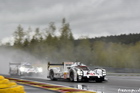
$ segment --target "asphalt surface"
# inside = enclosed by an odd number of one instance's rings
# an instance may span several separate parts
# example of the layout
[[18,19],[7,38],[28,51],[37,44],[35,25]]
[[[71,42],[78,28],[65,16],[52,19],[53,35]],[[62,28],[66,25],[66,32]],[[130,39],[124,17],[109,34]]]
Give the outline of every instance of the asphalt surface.
[[[109,80],[101,83],[97,83],[93,81],[87,82],[72,82],[64,80],[52,81],[45,78],[37,77],[39,78],[31,77],[21,77],[19,78],[29,80],[42,82],[44,83],[48,83],[60,85],[72,87],[82,89],[93,91],[94,91],[98,93],[140,93],[140,76],[134,75],[130,74],[132,75],[119,75],[117,74],[115,75],[116,74],[107,76],[108,79]],[[54,93],[52,92],[45,92],[46,90],[25,86],[25,91],[26,89],[27,93]],[[136,90],[138,91],[133,91],[133,92],[130,90]]]
[[26,93],[57,93],[55,92],[43,89],[33,87],[24,85],[21,86],[24,86],[24,91],[25,89]]

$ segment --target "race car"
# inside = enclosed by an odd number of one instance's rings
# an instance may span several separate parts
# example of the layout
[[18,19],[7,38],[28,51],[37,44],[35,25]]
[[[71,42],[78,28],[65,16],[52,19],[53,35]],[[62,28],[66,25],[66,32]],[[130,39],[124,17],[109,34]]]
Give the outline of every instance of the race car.
[[9,74],[12,75],[16,75],[21,76],[26,75],[30,76],[35,75],[40,75],[42,72],[42,68],[40,67],[35,67],[30,64],[31,63],[24,62],[22,63],[9,63],[9,69],[10,67],[9,72]]
[[94,70],[90,70],[86,65],[81,63],[82,62],[64,62],[61,64],[50,64],[48,61],[48,73],[47,77],[51,79],[51,80],[64,79],[69,79],[71,81],[84,81],[88,82],[90,80],[95,80],[97,82],[101,82],[105,80],[106,72],[106,70],[104,69],[99,69],[99,68]]

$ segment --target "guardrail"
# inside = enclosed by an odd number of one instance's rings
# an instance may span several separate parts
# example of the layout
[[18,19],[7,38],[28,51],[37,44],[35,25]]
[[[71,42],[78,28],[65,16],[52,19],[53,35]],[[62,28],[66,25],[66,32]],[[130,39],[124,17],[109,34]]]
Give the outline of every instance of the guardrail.
[[19,85],[18,85],[14,82],[12,82],[7,79],[6,79],[2,76],[0,76],[0,93],[25,93],[24,88],[23,86]]
[[140,76],[140,73],[107,73],[108,76]]
[[53,91],[63,93],[97,93],[95,92],[85,90],[77,89],[69,87],[62,86],[58,85],[48,84],[44,83],[36,82],[25,80],[18,79],[12,78],[6,78],[8,79],[16,82],[20,84],[23,84],[31,86],[40,88]]

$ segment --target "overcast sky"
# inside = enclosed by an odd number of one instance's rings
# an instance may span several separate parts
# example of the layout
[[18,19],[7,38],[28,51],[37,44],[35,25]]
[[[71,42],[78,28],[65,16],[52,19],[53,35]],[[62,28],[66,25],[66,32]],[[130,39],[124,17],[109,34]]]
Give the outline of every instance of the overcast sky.
[[96,37],[100,36],[115,35],[122,34],[127,33],[125,34],[132,33],[139,33],[140,31],[140,0],[0,0],[0,39],[11,36],[16,29],[19,24],[21,24],[26,30],[29,26],[32,28],[40,27],[40,29],[43,29],[47,27],[49,22],[55,22],[58,27],[60,27],[62,18],[66,18],[67,22],[69,22],[73,33],[76,39],[77,37],[83,36]]

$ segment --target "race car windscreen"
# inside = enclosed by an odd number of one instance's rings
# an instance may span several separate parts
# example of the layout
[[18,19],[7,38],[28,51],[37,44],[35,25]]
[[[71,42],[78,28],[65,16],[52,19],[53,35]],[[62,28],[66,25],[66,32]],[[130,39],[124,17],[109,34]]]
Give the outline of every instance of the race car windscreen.
[[88,70],[90,69],[86,66],[75,66],[78,68],[84,70]]

